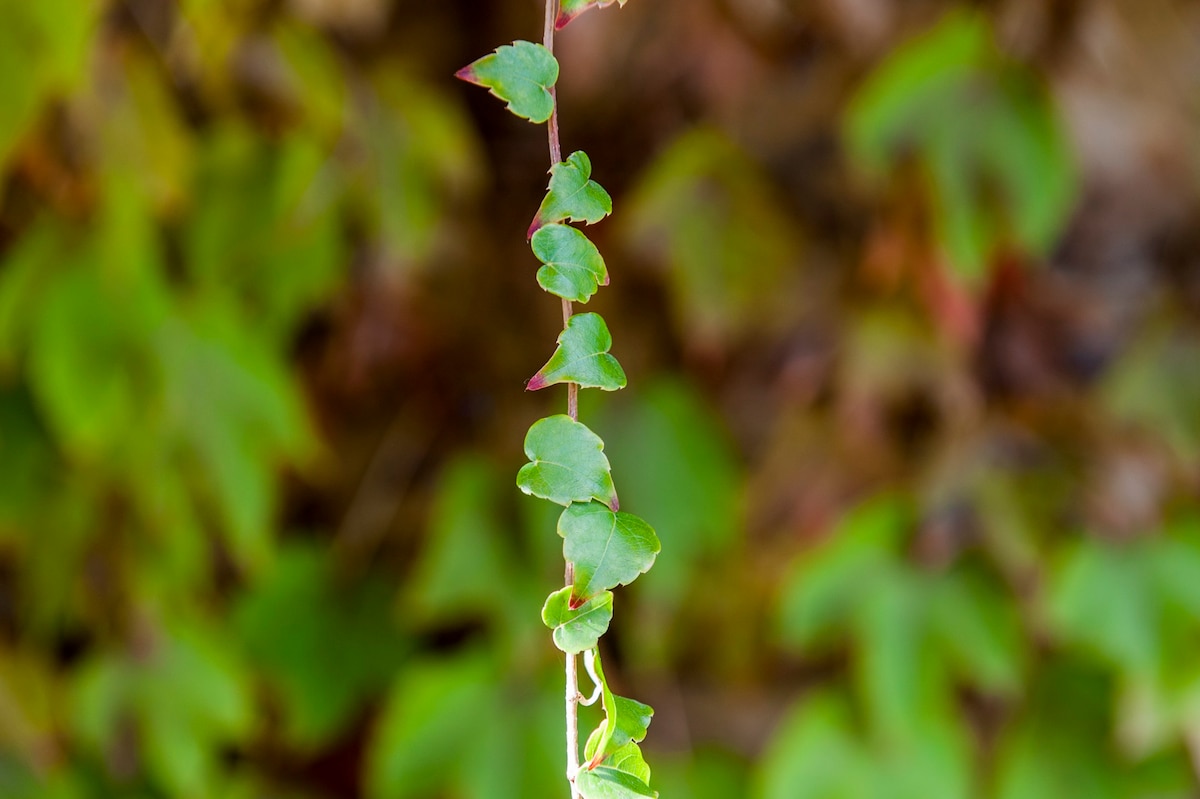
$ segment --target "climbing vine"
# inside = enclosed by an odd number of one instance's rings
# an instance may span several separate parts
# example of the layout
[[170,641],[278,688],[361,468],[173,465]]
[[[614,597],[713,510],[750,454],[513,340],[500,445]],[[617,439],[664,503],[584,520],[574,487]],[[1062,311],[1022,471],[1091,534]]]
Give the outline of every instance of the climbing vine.
[[[621,509],[602,440],[578,419],[578,392],[581,387],[612,391],[626,387],[626,374],[610,351],[612,339],[605,320],[597,313],[573,313],[573,303],[585,304],[610,277],[599,249],[573,223],[594,224],[613,212],[611,197],[592,177],[591,160],[581,151],[562,159],[555,90],[560,68],[553,51],[555,31],[589,9],[627,0],[547,0],[543,43],[517,41],[475,61],[456,74],[465,81],[488,88],[513,114],[547,127],[550,158],[550,184],[527,232],[533,255],[543,264],[535,277],[544,291],[561,298],[564,326],[550,359],[526,384],[529,391],[564,383],[567,393],[567,412],[534,422],[523,444],[529,461],[516,476],[521,492],[564,506],[556,530],[564,542],[565,586],[549,595],[541,612],[555,646],[565,654],[567,776],[574,799],[622,799],[658,796],[649,786],[650,770],[637,744],[644,739],[654,710],[647,705],[612,693],[604,674],[597,642],[612,621],[615,587],[631,583],[652,566],[661,546],[650,524]],[[606,717],[587,739],[580,757],[578,705],[601,701]],[[596,689],[586,698],[579,690],[578,659],[582,654],[585,670]]]

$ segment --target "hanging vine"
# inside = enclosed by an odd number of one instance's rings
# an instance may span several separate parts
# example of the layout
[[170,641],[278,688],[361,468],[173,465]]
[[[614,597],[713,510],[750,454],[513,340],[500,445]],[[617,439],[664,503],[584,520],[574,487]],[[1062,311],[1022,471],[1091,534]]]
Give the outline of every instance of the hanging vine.
[[[613,588],[630,583],[652,566],[661,546],[652,526],[635,515],[621,511],[603,441],[578,419],[578,389],[618,390],[626,386],[626,374],[610,351],[612,339],[604,319],[596,313],[574,313],[573,303],[585,304],[609,279],[606,263],[595,245],[572,223],[595,224],[613,211],[610,195],[592,178],[591,160],[581,151],[562,159],[555,89],[560,67],[554,55],[554,33],[586,10],[627,0],[547,0],[543,43],[519,41],[501,47],[457,72],[458,78],[487,88],[516,115],[547,127],[551,174],[546,194],[527,232],[531,248],[541,266],[535,278],[543,289],[561,299],[564,325],[553,354],[527,384],[528,391],[564,383],[567,394],[567,413],[541,419],[530,427],[523,446],[529,461],[516,476],[520,491],[565,506],[556,529],[564,542],[565,586],[549,595],[541,612],[556,647],[565,653],[566,771],[573,799],[622,799],[658,796],[649,786],[650,770],[637,744],[644,739],[654,711],[648,705],[611,693],[600,660],[598,640],[607,630],[613,615]],[[581,758],[578,728],[578,705],[601,701],[606,717],[584,743]],[[596,689],[585,699],[579,691],[578,656]]]

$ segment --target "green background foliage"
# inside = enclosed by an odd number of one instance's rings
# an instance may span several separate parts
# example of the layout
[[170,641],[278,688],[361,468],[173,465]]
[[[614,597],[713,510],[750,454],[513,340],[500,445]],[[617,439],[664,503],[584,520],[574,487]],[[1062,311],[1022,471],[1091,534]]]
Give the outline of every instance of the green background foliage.
[[[581,15],[559,34],[564,148],[589,152],[592,176],[610,192],[577,213],[605,259],[547,226],[527,245],[529,219],[549,224],[544,133],[452,76],[479,55],[542,30],[536,3],[298,0],[47,0],[0,3],[0,793],[13,799],[324,799],[497,799],[563,795],[562,665],[539,614],[562,575],[561,509],[513,488],[529,421],[564,410],[563,388],[521,391],[554,350],[562,319],[534,276],[586,298],[611,277],[586,308],[605,314],[629,389],[583,393],[581,419],[602,438],[623,507],[652,523],[663,548],[653,571],[626,589],[601,648],[612,687],[656,708],[644,745],[660,795],[693,799],[1161,798],[1195,796],[1200,724],[1200,247],[1193,11],[1182,2],[795,3],[641,0]],[[599,583],[636,576],[645,553],[628,552]],[[598,706],[581,711],[585,732],[604,719]]]

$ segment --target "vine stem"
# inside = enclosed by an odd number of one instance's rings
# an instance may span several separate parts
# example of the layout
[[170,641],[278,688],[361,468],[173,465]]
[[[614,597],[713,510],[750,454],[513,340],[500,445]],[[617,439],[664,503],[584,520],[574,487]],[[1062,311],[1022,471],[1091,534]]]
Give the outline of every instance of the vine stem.
[[[583,799],[575,784],[575,777],[580,767],[578,719],[578,708],[579,700],[577,655],[565,654],[565,698],[567,777],[571,787],[571,799]],[[552,85],[549,90],[553,101],[551,113],[547,126],[550,163],[552,168],[562,161],[556,88]],[[550,53],[554,53],[554,37],[559,7],[559,0],[546,0],[543,44]],[[578,421],[578,384],[567,383],[567,405],[569,418]],[[566,299],[562,299],[562,310],[564,328],[573,314],[572,303]],[[565,586],[572,586],[574,582],[574,564],[567,561],[565,569]]]

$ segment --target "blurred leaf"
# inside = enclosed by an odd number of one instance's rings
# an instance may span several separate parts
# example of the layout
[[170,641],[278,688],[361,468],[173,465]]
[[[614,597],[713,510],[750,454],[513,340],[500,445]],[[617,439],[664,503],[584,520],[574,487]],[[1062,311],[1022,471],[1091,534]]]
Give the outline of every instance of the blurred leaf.
[[291,134],[277,144],[260,140],[244,127],[227,123],[207,136],[200,151],[193,205],[184,236],[186,264],[192,277],[206,293],[235,297],[260,332],[282,347],[300,318],[335,286],[343,271],[344,244],[339,221],[332,205],[337,189],[326,169],[328,149],[304,133]]
[[605,263],[597,248],[583,233],[572,227],[560,224],[549,224],[540,228],[532,235],[531,244],[534,254],[545,265],[538,270],[537,281],[547,292],[574,302],[586,303],[600,285],[608,285],[609,277]]
[[31,386],[48,423],[68,451],[87,460],[112,454],[143,421],[148,395],[154,396],[157,381],[148,341],[161,321],[165,300],[162,287],[147,275],[113,276],[79,265],[62,272],[48,285],[33,327],[29,366]]
[[54,94],[70,89],[83,77],[90,50],[88,45],[96,27],[103,4],[94,0],[46,0],[35,3],[0,3],[0,99],[0,172],[6,167],[12,151],[34,121],[43,104]]
[[1107,728],[1104,709],[1109,688],[1096,675],[1069,664],[1055,663],[1039,680],[1026,706],[1026,717],[1011,727],[1002,743],[998,765],[997,799],[1056,799],[1063,796],[1085,796],[1097,799],[1116,799],[1121,796],[1115,758],[1105,745]]
[[584,425],[562,414],[536,421],[528,431],[523,449],[531,462],[522,467],[517,476],[517,486],[525,493],[566,506],[573,502],[587,502],[594,498],[615,509],[618,499],[611,477],[609,462],[603,453],[604,442]]
[[43,217],[28,228],[25,232],[7,251],[0,267],[0,380],[4,380],[17,365],[18,355],[24,351],[40,308],[45,285],[52,280],[54,263],[67,259],[64,243],[66,231],[50,217]]
[[773,735],[760,764],[753,795],[757,799],[867,799],[872,796],[870,788],[871,774],[870,766],[851,732],[848,711],[838,699],[831,695],[819,695],[802,701],[792,708]]
[[578,384],[582,388],[598,388],[611,391],[624,388],[627,382],[624,371],[614,356],[608,354],[613,342],[604,318],[594,313],[573,314],[557,340],[558,346],[550,359],[527,384],[527,390],[537,390],[546,386],[567,382]]
[[166,382],[166,423],[199,471],[198,479],[221,514],[228,543],[238,564],[249,569],[263,568],[270,553],[272,521],[277,497],[276,469],[285,463],[298,461],[312,450],[312,433],[292,379],[262,343],[247,335],[241,321],[218,303],[197,307],[192,315],[174,319],[161,330],[159,356]]
[[545,225],[567,221],[594,224],[612,212],[612,201],[606,190],[591,178],[592,165],[586,153],[579,151],[572,153],[564,162],[551,166],[551,175],[547,192],[532,222],[527,234],[530,238]]
[[793,223],[785,214],[758,166],[733,144],[714,131],[701,129],[683,135],[658,157],[639,180],[622,219],[624,236],[643,256],[668,267],[670,299],[680,337],[686,341],[710,344],[792,319],[798,306],[787,288],[789,270],[799,259],[799,244]]
[[1122,550],[1085,539],[1068,550],[1058,571],[1049,602],[1050,616],[1068,639],[1086,646],[1132,674],[1155,672],[1162,651],[1157,606],[1157,590],[1146,568],[1146,547],[1134,545]]
[[930,599],[932,631],[942,651],[946,652],[958,666],[959,677],[965,682],[979,686],[986,690],[1009,694],[1018,692],[1023,680],[1022,659],[1025,643],[1015,598],[989,588],[984,582],[965,573],[958,572],[947,575],[935,585]]
[[862,593],[856,605],[853,626],[855,641],[855,674],[872,731],[887,741],[905,741],[914,739],[918,720],[944,719],[951,711],[945,696],[949,687],[929,646],[924,585],[900,571],[869,582],[870,590]]
[[901,537],[911,523],[911,512],[905,502],[895,497],[880,497],[857,506],[840,520],[823,544],[797,561],[783,583],[779,614],[780,635],[783,641],[797,647],[813,647],[833,631],[842,631],[862,594],[862,586],[876,584],[888,578]]
[[512,597],[517,589],[517,567],[508,548],[504,546],[505,532],[497,520],[497,499],[500,482],[495,469],[481,457],[462,456],[445,465],[431,513],[426,548],[415,567],[411,581],[405,590],[406,606],[412,609],[419,620],[430,622],[459,620],[472,613],[494,618],[506,599]]
[[546,122],[554,110],[554,99],[550,91],[559,76],[559,65],[553,55],[542,45],[524,41],[517,41],[510,45],[501,46],[493,53],[479,59],[455,73],[460,79],[489,89],[490,93],[507,103],[507,108],[516,115],[536,123]]
[[149,200],[149,206],[160,213],[176,211],[184,205],[190,183],[194,157],[193,140],[166,82],[156,63],[132,49],[123,59],[125,95],[115,102],[109,98],[99,101],[112,104],[104,116],[103,139],[106,167],[138,186],[139,192]]
[[950,14],[934,28],[895,51],[861,87],[846,117],[846,134],[852,155],[869,171],[882,174],[907,157],[915,157],[928,177],[938,237],[954,266],[964,277],[977,283],[990,256],[1003,247],[1014,244],[1037,255],[1045,254],[1061,233],[1076,196],[1075,172],[1065,137],[1046,90],[1018,66],[1003,61],[991,40],[989,25],[982,15],[960,11]]
[[312,748],[328,742],[365,706],[367,700],[379,694],[401,662],[408,645],[389,615],[392,588],[375,574],[351,582],[337,579],[329,553],[311,546],[293,545],[280,552],[268,573],[238,601],[233,617],[235,629],[250,658],[281,696],[287,738],[301,748]]
[[228,640],[192,624],[156,641],[154,653],[142,662],[112,654],[92,658],[76,675],[72,719],[73,732],[86,744],[101,753],[117,739],[119,726],[126,717],[137,723],[147,769],[172,796],[200,796],[209,794],[218,782],[220,770],[219,753],[223,747],[246,740],[254,725],[251,697],[243,667],[226,647]]
[[427,796],[446,783],[466,752],[470,751],[479,729],[497,710],[497,684],[493,662],[480,652],[469,651],[448,658],[418,661],[411,664],[397,678],[370,741],[365,764],[366,795],[372,799],[404,799]]
[[311,125],[322,133],[325,140],[332,140],[342,133],[347,113],[346,105],[348,100],[346,82],[336,54],[321,35],[307,26],[283,22],[272,31],[272,39],[291,74],[290,92],[294,103],[303,108]]
[[411,77],[398,65],[390,65],[373,75],[374,96],[369,96],[357,127],[365,138],[366,156],[358,172],[361,209],[390,258],[389,265],[410,268],[421,265],[435,253],[440,237],[461,236],[461,220],[455,218],[452,201],[473,191],[485,170],[473,124],[462,108],[442,92]]

